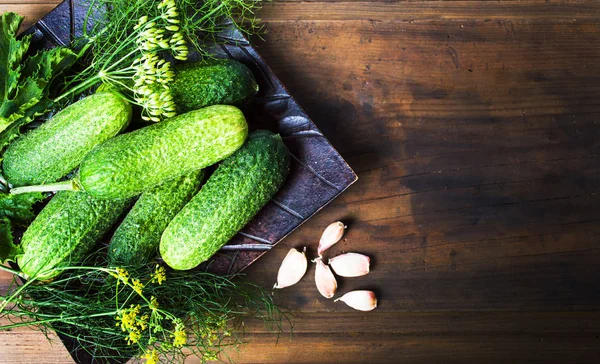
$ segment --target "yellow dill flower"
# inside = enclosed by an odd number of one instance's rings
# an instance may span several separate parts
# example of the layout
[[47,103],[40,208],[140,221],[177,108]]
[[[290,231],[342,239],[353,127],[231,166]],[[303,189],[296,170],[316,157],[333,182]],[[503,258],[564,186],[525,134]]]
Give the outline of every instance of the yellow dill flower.
[[148,326],[149,315],[147,314],[140,316],[139,315],[141,307],[139,304],[135,306],[131,305],[131,307],[123,310],[116,318],[117,321],[116,326],[120,326],[122,331],[129,333],[125,338],[129,345],[138,343],[142,335],[142,331],[146,330]]
[[218,342],[218,336],[215,332],[211,332],[208,336],[207,338],[207,342],[209,346],[214,346],[212,345],[216,342]]
[[150,301],[149,308],[153,310],[154,311],[159,308],[159,304],[155,296],[152,296]]
[[223,328],[227,326],[227,320],[223,318],[222,318],[217,321],[216,326],[219,328]]
[[218,360],[217,352],[216,351],[206,350],[208,351],[204,352],[202,356],[203,360],[210,361],[214,361]]
[[139,318],[138,323],[139,328],[143,331],[144,330],[146,330],[148,322],[149,317],[147,314]]
[[129,273],[124,269],[120,268],[116,268],[116,273],[110,272],[109,274],[115,278],[120,280],[126,284],[128,283],[129,277]]
[[173,339],[173,346],[181,348],[182,347],[187,343],[187,333],[186,333],[184,328],[180,328],[176,328],[176,329],[171,336]]
[[162,282],[166,281],[166,271],[164,267],[157,265],[154,274],[152,278],[153,282],[155,280],[160,286],[162,283]]
[[122,331],[128,331],[136,329],[137,321],[137,316],[139,313],[140,305],[135,306],[131,305],[130,309],[124,309],[120,315],[118,315],[116,319],[121,322],[120,325]]
[[146,353],[140,357],[142,358],[140,359],[144,359],[147,361],[144,363],[149,364],[158,364],[159,357],[158,356],[158,352],[155,350],[157,349],[152,349],[152,351],[146,351]]
[[138,343],[140,338],[141,338],[141,334],[139,331],[135,330],[134,331],[130,331],[128,337],[127,336],[127,341],[128,345],[134,344]]
[[132,280],[133,290],[140,295],[142,295],[144,286],[140,281],[139,279],[134,279]]

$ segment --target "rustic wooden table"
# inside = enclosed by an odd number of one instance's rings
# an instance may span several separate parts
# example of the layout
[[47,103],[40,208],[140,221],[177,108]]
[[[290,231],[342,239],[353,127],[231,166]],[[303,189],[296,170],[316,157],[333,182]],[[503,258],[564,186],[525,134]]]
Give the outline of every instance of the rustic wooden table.
[[[308,276],[293,288],[276,292],[278,304],[296,312],[294,336],[276,341],[274,335],[258,327],[247,327],[249,343],[232,357],[239,363],[557,362],[598,363],[600,359],[600,286],[598,282],[600,217],[600,2],[537,0],[509,1],[317,1],[303,2],[276,0],[266,5],[262,16],[269,29],[265,42],[257,41],[257,48],[282,81],[359,175],[359,182],[249,269],[249,279],[271,287],[279,264],[290,247],[309,245],[314,252],[322,228],[338,218],[348,223],[347,237],[333,251],[359,251],[374,257],[371,275],[342,281],[339,292],[360,288],[374,288],[380,297],[380,307],[371,313],[360,313],[321,297]],[[23,329],[0,333],[0,363],[71,363],[60,341],[51,346],[40,332]],[[13,10],[26,16],[29,24],[50,10],[59,0],[0,0],[0,11]],[[10,276],[1,274],[0,289],[8,284]]]

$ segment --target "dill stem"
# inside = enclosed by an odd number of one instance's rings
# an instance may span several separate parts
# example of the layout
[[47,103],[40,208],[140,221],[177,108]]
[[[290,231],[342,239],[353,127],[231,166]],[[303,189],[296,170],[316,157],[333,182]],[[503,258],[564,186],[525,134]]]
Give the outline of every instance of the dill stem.
[[[110,77],[110,79],[113,83],[118,85],[124,88],[124,89],[132,91],[131,88],[126,85],[126,84],[114,77]],[[123,95],[121,95],[125,100],[131,103],[135,103],[134,102]],[[118,77],[122,79],[127,79],[127,77]]]
[[[91,344],[95,346],[105,348],[111,350],[115,350],[115,348],[111,346],[107,345],[105,345],[97,341],[89,340],[88,340],[81,336],[76,336],[69,333],[65,331],[54,328],[53,329],[54,331],[58,333],[73,339]],[[102,331],[102,332],[110,334],[112,334],[113,333],[109,332]]]
[[35,281],[35,279],[31,279],[21,286],[9,297],[3,301],[1,306],[0,307],[0,313],[2,313],[8,304],[13,301],[15,297],[16,297],[28,286],[33,282]]
[[[127,48],[129,44],[133,42],[133,39],[141,33],[141,28],[139,28],[129,34],[127,38],[121,42],[119,46],[114,50],[104,63],[104,70],[107,71],[114,67],[120,63],[125,60],[139,50],[137,47],[126,55],[111,65],[107,67],[107,66],[120,51]],[[158,16],[148,21],[151,22],[158,20],[161,17]]]
[[98,83],[101,79],[100,75],[98,74],[97,74],[70,90],[64,93],[60,96],[56,98],[53,100],[55,103],[69,96],[85,90],[86,89],[93,86]]
[[29,278],[25,274],[21,272],[8,267],[3,265],[0,265],[0,270],[2,270],[18,276],[24,279],[25,279]]
[[221,2],[219,6],[218,6],[214,9],[203,16],[200,20],[200,22],[205,20],[211,16],[216,12],[222,7],[226,4],[223,2]]
[[50,184],[29,186],[17,187],[11,189],[9,194],[19,194],[33,192],[50,192],[67,190],[68,191],[80,191],[81,189],[72,179],[67,181],[59,182]]
[[[77,59],[80,59],[87,51],[92,45],[93,44],[92,40],[89,40],[81,49],[77,55]],[[100,34],[104,32],[105,30],[104,28],[100,33]]]
[[[121,58],[109,66],[104,68],[101,72],[103,71],[106,73],[127,59],[134,54],[139,51],[139,48],[137,48],[125,55]],[[107,61],[105,64],[108,63]]]
[[63,321],[76,320],[88,318],[111,316],[116,315],[119,311],[113,311],[111,312],[106,312],[97,314],[85,315],[66,317],[58,317],[50,319],[42,320],[37,320],[29,322],[24,322],[7,325],[1,326],[0,327],[1,330],[5,330],[14,328],[19,327],[35,325],[52,323],[53,322]]

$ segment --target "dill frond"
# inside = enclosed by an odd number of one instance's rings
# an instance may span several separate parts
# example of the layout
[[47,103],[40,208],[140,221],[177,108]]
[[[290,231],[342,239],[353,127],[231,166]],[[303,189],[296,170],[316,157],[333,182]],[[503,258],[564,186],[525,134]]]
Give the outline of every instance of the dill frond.
[[[233,26],[247,34],[255,34],[262,30],[256,14],[262,2],[257,0],[92,0],[86,20],[95,24],[90,31],[85,30],[83,37],[75,42],[79,50],[80,64],[84,66],[78,73],[66,81],[62,95],[56,98],[55,102],[77,95],[102,83],[122,93],[127,100],[143,108],[142,118],[155,122],[174,115],[174,106],[167,84],[172,80],[171,61],[187,61],[190,49],[202,57],[212,57],[206,49],[226,41],[218,36]],[[104,14],[100,19],[96,19],[98,13]]]
[[0,316],[9,318],[13,324],[2,326],[0,330],[21,326],[32,326],[46,332],[51,329],[73,340],[77,348],[85,351],[97,359],[123,359],[135,356],[150,362],[178,362],[186,356],[195,355],[204,362],[218,358],[227,347],[237,347],[242,341],[236,334],[236,324],[247,317],[259,318],[269,325],[275,324],[280,329],[284,314],[275,306],[268,292],[238,276],[223,277],[210,273],[197,271],[185,272],[172,271],[166,272],[163,267],[124,268],[78,267],[68,267],[55,281],[40,283],[33,279],[24,284],[13,286],[6,296],[0,298],[9,300]]

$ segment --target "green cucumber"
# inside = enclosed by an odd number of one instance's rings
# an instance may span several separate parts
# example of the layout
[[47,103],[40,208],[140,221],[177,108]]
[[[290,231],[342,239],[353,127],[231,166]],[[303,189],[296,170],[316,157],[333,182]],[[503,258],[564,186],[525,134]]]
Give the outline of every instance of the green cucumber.
[[229,156],[243,144],[247,136],[248,128],[244,115],[240,110],[232,106],[217,105],[189,112],[150,126],[111,139],[93,149],[81,162],[79,174],[79,183],[83,190],[98,198],[123,198],[132,197],[150,189],[170,179],[187,174],[211,165]]
[[89,152],[93,147],[114,136],[126,127],[131,118],[132,110],[130,104],[117,94],[108,92],[91,95],[67,107],[36,129],[29,132],[9,145],[4,155],[3,165],[4,177],[14,186],[19,186],[54,182],[65,176],[79,165],[85,154]]
[[176,216],[167,227],[161,238],[160,253],[163,260],[171,267],[178,270],[192,269],[212,256],[249,222],[254,215],[272,198],[282,185],[289,171],[290,156],[279,135],[262,130],[250,133],[246,144],[239,150],[221,163],[199,192]]
[[251,71],[242,63],[229,59],[216,59],[208,61],[182,64],[174,66],[175,77],[173,82],[169,85],[178,114],[215,104],[240,105],[252,97],[258,92],[258,85]]
[[192,111],[111,139],[97,146],[85,156],[80,165],[78,177],[70,181],[38,186],[28,186],[11,189],[11,193],[39,192],[61,190],[82,190],[97,198],[128,198],[138,195],[171,179],[191,173],[211,165],[229,156],[242,146],[248,134],[248,127],[243,113],[234,106],[216,105]]
[[153,189],[142,194],[114,233],[108,248],[108,261],[111,266],[126,266],[144,264],[157,255],[161,236],[168,224],[181,209],[197,192],[200,186],[204,172],[201,170],[166,182]]
[[69,191],[61,191],[56,194],[42,210],[24,233],[21,242],[24,253],[16,259],[22,272],[32,277],[43,280],[51,279],[61,273],[56,268],[79,264],[85,256],[111,227],[130,204],[130,200],[98,200],[85,193]]

